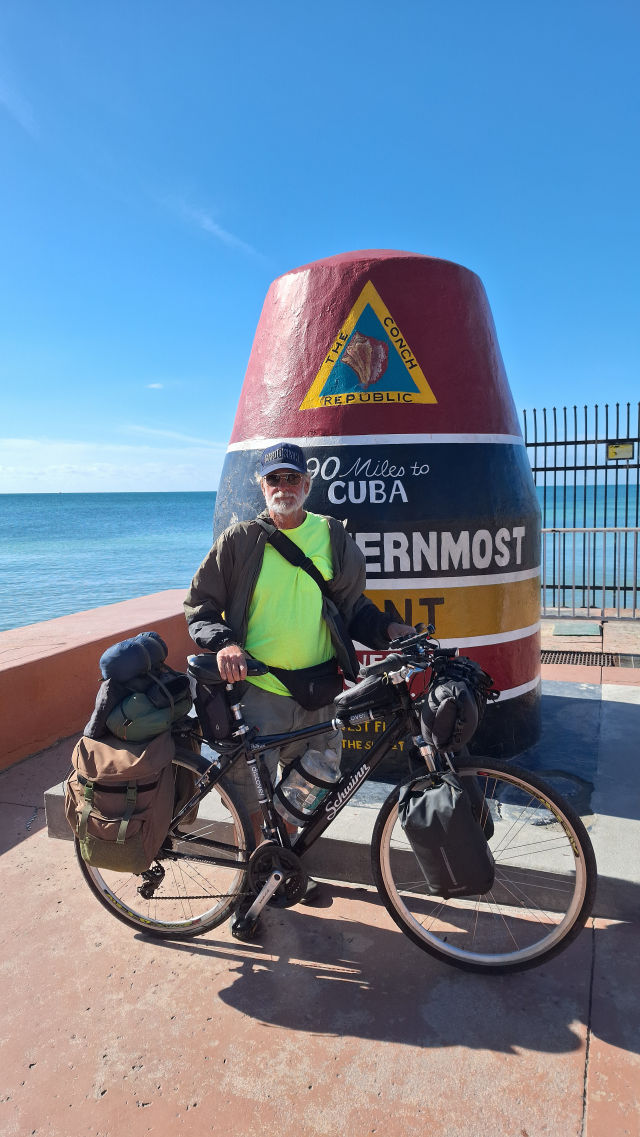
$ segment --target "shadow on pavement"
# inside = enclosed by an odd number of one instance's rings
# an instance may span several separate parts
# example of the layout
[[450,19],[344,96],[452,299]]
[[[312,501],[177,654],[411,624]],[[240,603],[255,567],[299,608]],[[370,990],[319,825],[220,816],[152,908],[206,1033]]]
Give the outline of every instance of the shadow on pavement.
[[[465,1045],[472,1049],[490,1049],[509,1054],[523,1050],[550,1053],[567,1053],[582,1046],[590,1007],[593,964],[599,953],[618,956],[623,944],[629,983],[634,982],[638,940],[625,924],[585,930],[574,944],[554,960],[535,969],[507,976],[485,976],[458,970],[423,953],[396,930],[358,921],[356,902],[353,921],[293,909],[285,913],[268,913],[263,942],[246,945],[210,937],[192,943],[164,942],[163,948],[228,960],[230,983],[218,995],[225,1004],[266,1024],[319,1035],[350,1036],[431,1048]],[[640,1049],[623,1014],[608,1016],[602,1026],[614,1046]],[[387,919],[371,892],[335,888],[334,895],[368,903],[366,919]]]

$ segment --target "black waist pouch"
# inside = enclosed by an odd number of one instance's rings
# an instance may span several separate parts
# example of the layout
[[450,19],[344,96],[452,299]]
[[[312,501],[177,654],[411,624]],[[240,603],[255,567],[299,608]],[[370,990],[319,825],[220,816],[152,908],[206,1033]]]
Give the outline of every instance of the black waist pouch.
[[457,776],[451,772],[418,780],[401,787],[398,810],[401,823],[425,879],[428,893],[447,899],[458,896],[481,895],[489,891],[494,883],[495,864],[482,828],[476,819],[470,799]]
[[343,685],[336,658],[312,667],[295,670],[288,670],[269,665],[269,669],[287,688],[294,699],[306,710],[317,710],[332,703],[336,696],[342,689]]

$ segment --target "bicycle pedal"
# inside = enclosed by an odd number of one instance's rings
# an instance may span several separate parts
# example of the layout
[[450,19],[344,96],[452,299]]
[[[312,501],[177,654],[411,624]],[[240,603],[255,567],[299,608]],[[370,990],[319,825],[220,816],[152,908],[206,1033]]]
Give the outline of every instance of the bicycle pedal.
[[259,923],[259,919],[248,920],[246,917],[241,916],[233,919],[231,923],[231,933],[234,938],[244,942],[250,942],[254,940],[257,934]]

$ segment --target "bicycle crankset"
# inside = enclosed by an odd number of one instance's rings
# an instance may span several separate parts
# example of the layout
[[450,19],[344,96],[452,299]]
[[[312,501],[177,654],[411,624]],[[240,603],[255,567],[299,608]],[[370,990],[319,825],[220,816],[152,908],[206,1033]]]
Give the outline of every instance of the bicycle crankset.
[[267,842],[262,844],[251,854],[248,871],[250,887],[257,895],[274,871],[279,870],[284,874],[284,881],[269,902],[270,906],[285,908],[295,905],[305,896],[308,878],[302,867],[299,857],[292,851],[281,847],[274,842]]

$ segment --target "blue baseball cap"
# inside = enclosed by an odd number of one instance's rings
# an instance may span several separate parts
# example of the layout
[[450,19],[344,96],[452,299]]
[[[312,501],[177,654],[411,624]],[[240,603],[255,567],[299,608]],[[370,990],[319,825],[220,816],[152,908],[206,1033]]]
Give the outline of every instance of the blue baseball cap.
[[265,449],[261,456],[258,468],[259,477],[263,477],[276,469],[291,469],[303,474],[307,473],[307,464],[302,449],[297,445],[286,442],[280,442]]

